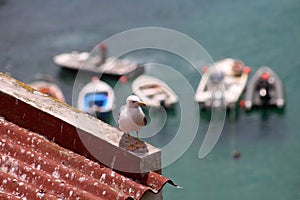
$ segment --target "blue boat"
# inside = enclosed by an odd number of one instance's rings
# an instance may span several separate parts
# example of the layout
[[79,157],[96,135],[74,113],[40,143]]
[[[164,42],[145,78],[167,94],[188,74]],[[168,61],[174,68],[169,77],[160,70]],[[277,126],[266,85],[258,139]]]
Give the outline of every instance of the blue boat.
[[110,112],[114,109],[115,105],[115,97],[113,89],[106,83],[98,79],[98,77],[93,77],[91,81],[82,88],[79,94],[77,108],[78,106],[78,109],[89,114],[96,116],[102,116]]

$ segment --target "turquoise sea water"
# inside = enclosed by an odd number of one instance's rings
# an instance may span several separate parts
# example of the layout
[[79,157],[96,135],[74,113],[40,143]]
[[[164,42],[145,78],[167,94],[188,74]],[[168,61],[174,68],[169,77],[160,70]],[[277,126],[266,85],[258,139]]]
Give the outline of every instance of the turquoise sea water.
[[[284,113],[258,111],[246,113],[239,108],[235,120],[227,116],[220,139],[211,153],[203,159],[198,158],[199,149],[211,119],[202,113],[198,116],[186,115],[190,118],[182,118],[192,124],[197,123],[200,116],[198,133],[187,151],[175,162],[163,169],[163,175],[170,178],[183,188],[178,189],[168,185],[164,187],[164,199],[254,200],[278,199],[291,200],[300,199],[300,141],[299,104],[300,94],[298,90],[300,69],[300,58],[299,54],[300,44],[300,2],[296,0],[288,0],[284,1],[274,0],[248,1],[244,0],[236,1],[231,0],[193,1],[104,1],[82,0],[66,1],[52,0],[46,1],[30,0],[24,1],[8,0],[0,8],[0,71],[10,72],[12,76],[24,82],[29,82],[35,79],[35,73],[49,74],[61,87],[69,104],[72,104],[72,92],[76,75],[58,68],[52,61],[52,56],[65,51],[90,51],[100,42],[116,34],[129,29],[148,26],[169,28],[183,33],[200,43],[215,61],[229,57],[240,59],[254,71],[263,65],[269,66],[283,79],[287,97],[287,106]],[[188,78],[191,89],[195,89],[201,76],[197,75],[186,61],[173,55],[160,51],[145,50],[132,54],[124,55],[141,61],[161,63],[172,67]],[[175,137],[184,105],[176,106],[175,112],[168,112],[168,119],[159,134],[145,141],[162,148]],[[148,66],[147,73],[165,78],[185,104],[193,101],[189,87],[180,83],[167,73],[161,73],[160,68]],[[120,99],[117,104],[122,104],[123,98],[130,90],[130,83],[121,86],[119,91]],[[241,159],[234,160],[231,153],[237,149],[241,154]],[[107,80],[111,85],[116,83],[111,80]],[[116,125],[110,118],[109,123]]]

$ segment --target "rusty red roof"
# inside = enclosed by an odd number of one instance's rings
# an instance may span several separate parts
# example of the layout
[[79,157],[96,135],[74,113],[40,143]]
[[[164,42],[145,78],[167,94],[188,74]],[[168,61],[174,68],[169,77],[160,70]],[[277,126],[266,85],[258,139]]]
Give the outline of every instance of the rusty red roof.
[[143,175],[140,180],[135,181],[132,179],[118,173],[113,170],[64,148],[48,140],[44,137],[36,133],[32,132],[4,119],[0,115],[0,184],[0,199],[94,199],[141,199],[145,192],[150,191],[157,194],[167,182],[174,184],[173,182],[159,174],[154,172],[149,172]]

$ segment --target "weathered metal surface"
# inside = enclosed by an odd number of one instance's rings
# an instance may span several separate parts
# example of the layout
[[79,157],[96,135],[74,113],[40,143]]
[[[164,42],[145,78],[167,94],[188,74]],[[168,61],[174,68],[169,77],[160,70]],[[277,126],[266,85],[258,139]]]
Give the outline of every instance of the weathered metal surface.
[[[141,183],[138,183],[112,170],[71,151],[63,148],[41,136],[35,133],[29,131],[3,119],[5,118],[0,118],[0,153],[1,157],[0,162],[0,184],[0,197],[6,199],[16,199],[24,197],[28,199],[37,199],[41,198],[52,199],[67,198],[74,199],[78,198],[83,199],[141,199],[143,195],[146,191],[159,192],[165,183],[170,181],[159,174],[152,172],[145,174]],[[146,182],[146,185],[140,184]]]

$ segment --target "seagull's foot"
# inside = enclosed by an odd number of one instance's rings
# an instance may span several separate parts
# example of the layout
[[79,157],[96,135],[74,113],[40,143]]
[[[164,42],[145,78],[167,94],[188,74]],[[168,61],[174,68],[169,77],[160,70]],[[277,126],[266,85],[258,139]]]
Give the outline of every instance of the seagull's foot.
[[124,132],[124,138],[127,143],[132,143],[132,138],[131,140],[132,136],[127,132]]
[[127,150],[131,151],[133,151],[139,148],[134,144],[132,144],[128,146],[127,149]]
[[127,132],[125,132],[126,135],[129,140],[131,139],[131,135]]
[[124,137],[125,141],[124,141],[126,144],[126,150],[131,151],[135,151],[137,149],[141,148],[145,148],[146,146],[144,142],[140,140],[139,139],[138,137],[134,137],[129,134],[128,132],[124,132]]
[[127,146],[127,150],[132,151],[136,150],[140,148],[145,148],[146,147],[145,143],[144,143],[141,141],[136,141],[136,142]]
[[144,148],[146,146],[144,142],[143,142],[137,138],[136,139],[135,146],[138,148]]

